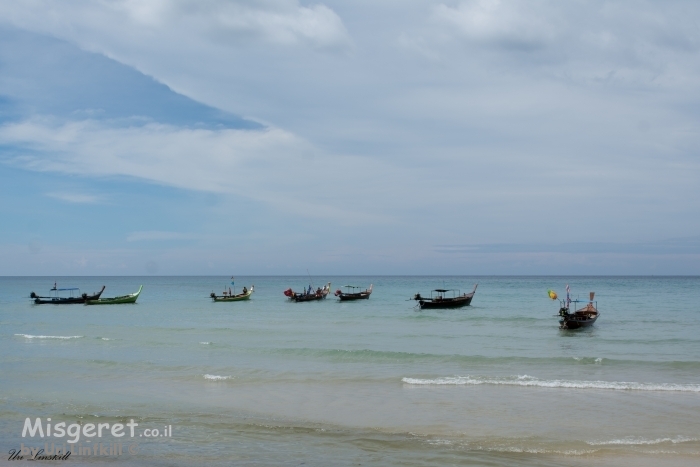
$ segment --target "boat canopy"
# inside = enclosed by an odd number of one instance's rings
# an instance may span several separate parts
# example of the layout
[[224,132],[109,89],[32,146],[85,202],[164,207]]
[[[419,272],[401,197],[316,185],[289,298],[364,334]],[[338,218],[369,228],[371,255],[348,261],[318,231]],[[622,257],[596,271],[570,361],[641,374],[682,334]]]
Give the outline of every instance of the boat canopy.
[[436,292],[445,293],[443,292],[453,291],[457,289],[435,289],[432,291]]
[[59,288],[57,289],[55,288],[50,289],[53,291],[68,291],[81,290],[78,288]]
[[360,286],[348,285],[344,285],[343,287],[352,288],[363,288]]

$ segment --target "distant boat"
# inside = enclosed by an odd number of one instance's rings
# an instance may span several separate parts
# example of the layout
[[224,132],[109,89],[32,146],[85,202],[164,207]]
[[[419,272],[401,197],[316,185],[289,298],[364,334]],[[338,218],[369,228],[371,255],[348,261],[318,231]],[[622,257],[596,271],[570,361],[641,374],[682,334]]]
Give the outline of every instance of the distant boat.
[[[91,295],[84,293],[81,294],[79,288],[57,288],[56,282],[50,292],[50,296],[38,296],[35,292],[31,292],[30,298],[34,299],[34,304],[77,304],[84,303],[89,300],[95,300],[99,299],[105,288],[104,284],[100,291]],[[67,296],[61,296],[61,292],[65,292]]]
[[574,303],[574,309],[577,307],[579,300],[571,300],[567,305],[567,301],[561,299],[561,306],[559,312],[559,317],[560,329],[577,329],[592,326],[600,315],[599,311],[597,309],[597,301],[594,301],[595,292],[590,292],[589,297],[590,299],[588,304],[573,313],[569,312],[570,307],[570,303]]
[[312,286],[300,293],[294,291],[290,288],[284,291],[284,295],[290,299],[296,302],[302,302],[318,300],[325,299],[328,294],[329,294],[331,286],[331,282],[328,282],[323,288],[319,288],[314,291]]
[[118,304],[122,304],[135,303],[140,294],[142,290],[143,286],[141,285],[138,291],[134,293],[116,297],[108,298],[100,298],[93,300],[87,300],[85,303],[88,305],[97,305]]
[[347,301],[363,299],[368,299],[371,294],[373,290],[373,283],[366,290],[362,291],[357,291],[362,287],[349,285],[343,286],[348,289],[346,293],[339,289],[333,294],[338,297],[340,301]]
[[418,301],[420,309],[435,309],[456,308],[464,306],[469,306],[472,300],[478,285],[479,284],[475,284],[472,292],[462,294],[459,289],[434,289],[431,293],[430,297],[422,297],[418,292],[412,299]]
[[238,294],[231,294],[224,292],[222,296],[217,296],[213,291],[210,296],[214,302],[232,302],[237,301],[248,300],[254,291],[254,285],[251,285],[250,290],[244,287],[242,293]]

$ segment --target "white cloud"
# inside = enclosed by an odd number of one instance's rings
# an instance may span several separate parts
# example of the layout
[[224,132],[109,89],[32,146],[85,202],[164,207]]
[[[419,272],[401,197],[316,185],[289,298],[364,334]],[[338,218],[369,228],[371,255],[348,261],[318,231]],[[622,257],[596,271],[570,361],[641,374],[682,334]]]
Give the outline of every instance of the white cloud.
[[[494,242],[626,241],[689,235],[698,232],[698,150],[700,143],[697,114],[700,33],[696,24],[700,3],[688,1],[495,1],[327,2],[327,6],[291,0],[256,2],[50,2],[38,0],[0,4],[0,18],[17,26],[59,37],[137,68],[192,99],[271,124],[267,131],[185,129],[156,123],[116,127],[86,119],[70,123],[33,118],[1,127],[0,141],[26,150],[11,162],[29,168],[95,176],[130,176],[186,189],[244,196],[293,214],[375,225],[396,222],[376,235],[389,243],[405,239],[405,245]],[[595,229],[576,229],[575,222],[595,218]],[[333,53],[349,45],[352,30],[352,53]],[[287,234],[307,234],[305,226]]]
[[[0,8],[5,20],[17,26],[34,31],[46,33],[80,43],[87,48],[109,53],[104,47],[107,43],[127,41],[145,48],[165,43],[176,44],[186,50],[206,42],[215,43],[229,47],[241,41],[257,40],[273,44],[284,45],[306,44],[318,48],[345,48],[352,42],[341,19],[333,10],[322,4],[302,7],[297,0],[269,0],[264,2],[211,0],[207,1],[189,0],[167,1],[116,0],[97,2],[85,0],[66,0],[58,4],[48,0],[35,0],[27,3],[5,3]],[[81,42],[85,35],[102,38],[89,44]]]
[[49,192],[47,196],[64,201],[71,203],[84,204],[92,204],[99,203],[103,197],[90,194],[80,193],[58,192]]
[[478,41],[491,42],[511,48],[524,49],[540,47],[554,36],[552,25],[544,15],[540,16],[541,12],[539,2],[511,2],[499,0],[477,0],[462,2],[453,8],[442,3],[434,8],[433,19],[440,23],[446,23],[453,26],[465,36]]
[[519,74],[528,73],[532,70],[545,71],[548,77],[582,85],[613,84],[656,88],[662,86],[668,88],[689,83],[688,74],[697,72],[697,62],[690,57],[700,48],[700,34],[692,17],[697,13],[697,4],[682,0],[665,2],[662,9],[658,3],[645,1],[627,1],[609,2],[602,0],[583,2],[565,2],[546,0],[521,1],[513,0],[463,0],[455,5],[440,4],[434,7],[431,19],[433,25],[414,30],[413,35],[429,38],[431,46],[441,45],[453,54],[459,54],[459,48],[450,47],[452,39],[469,45],[461,51],[466,55],[487,54],[478,58],[481,63],[489,64],[500,57],[499,67]]
[[[363,158],[328,157],[308,143],[288,132],[274,128],[264,130],[212,129],[192,129],[152,123],[140,126],[111,126],[109,122],[88,120],[64,122],[49,118],[36,119],[0,126],[0,143],[17,147],[18,155],[4,161],[31,170],[95,176],[127,176],[185,189],[242,196],[264,202],[288,213],[353,222],[386,222],[387,217],[335,204],[334,199],[351,197],[355,188],[353,177],[371,179],[382,175],[367,173]],[[61,199],[86,203],[87,198],[61,194]],[[371,205],[370,196],[365,196],[355,204]],[[343,173],[351,179],[332,180],[333,174]],[[374,169],[382,166],[374,163]]]
[[200,238],[200,235],[179,232],[159,231],[142,231],[138,232],[133,232],[127,236],[126,240],[129,242],[148,241],[179,240],[188,240]]
[[41,156],[21,155],[15,161],[32,170],[107,176],[116,175],[136,177],[182,188],[222,193],[239,191],[241,185],[249,184],[244,175],[252,171],[248,167],[268,163],[284,163],[288,159],[296,160],[312,148],[288,132],[278,129],[258,131],[227,129],[222,130],[190,129],[154,123],[141,126],[113,127],[102,122],[89,120],[62,122],[50,119],[34,119],[0,126],[0,141],[39,152]]

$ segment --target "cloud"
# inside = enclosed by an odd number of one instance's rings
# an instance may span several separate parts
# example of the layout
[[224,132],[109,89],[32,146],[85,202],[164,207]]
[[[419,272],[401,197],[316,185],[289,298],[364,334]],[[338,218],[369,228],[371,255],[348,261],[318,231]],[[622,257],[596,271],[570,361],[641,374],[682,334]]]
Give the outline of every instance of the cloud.
[[178,240],[189,240],[199,238],[200,236],[195,234],[178,232],[160,231],[142,231],[140,232],[133,232],[127,236],[126,240],[129,242],[148,241]]
[[621,84],[651,87],[677,85],[688,79],[687,72],[697,72],[697,64],[688,60],[700,47],[700,35],[688,9],[698,9],[693,3],[682,0],[665,2],[663,11],[659,11],[656,2],[612,1],[596,0],[588,2],[565,2],[542,0],[523,2],[515,0],[464,0],[453,6],[442,3],[434,7],[430,19],[431,25],[415,31],[414,35],[428,38],[430,45],[458,53],[450,42],[469,45],[463,51],[472,56],[484,53],[478,60],[502,58],[498,65],[522,73],[533,69],[548,71],[551,77],[581,84]]
[[544,15],[539,15],[537,2],[510,2],[498,0],[478,0],[459,3],[455,8],[442,4],[435,7],[433,14],[433,20],[439,23],[444,23],[452,26],[464,36],[476,41],[487,43],[493,43],[506,48],[521,50],[529,50],[541,47],[555,36],[552,26]]
[[[45,117],[0,125],[0,144],[13,148],[11,157],[6,157],[4,163],[30,170],[105,177],[125,176],[189,190],[223,194],[234,194],[260,201],[284,211],[309,217],[330,218],[347,222],[386,222],[388,217],[357,210],[333,202],[338,196],[349,197],[354,190],[353,173],[370,180],[382,174],[366,174],[362,158],[329,157],[306,141],[277,127],[263,130],[187,128],[155,123],[127,126],[121,121],[116,123],[92,120],[69,121]],[[351,178],[337,183],[328,176],[342,171]],[[53,194],[65,200],[86,202],[88,198]],[[370,203],[369,198],[357,204]]]
[[47,196],[64,201],[71,203],[84,204],[95,204],[101,201],[102,197],[96,195],[81,193],[53,192],[47,194]]
[[248,185],[244,176],[251,166],[280,163],[290,159],[297,159],[310,148],[306,143],[280,128],[259,131],[230,129],[215,130],[207,129],[192,129],[154,123],[124,127],[94,120],[64,121],[48,118],[38,118],[0,126],[0,140],[3,144],[20,146],[28,153],[11,160],[33,170],[104,176],[120,175],[141,178],[181,188],[222,193],[238,192],[241,185]]
[[[157,215],[137,217],[117,238],[145,232],[189,231],[194,217],[203,232],[236,232],[262,252],[281,241],[290,242],[269,257],[287,259],[287,251],[317,251],[322,238],[329,254],[387,256],[397,264],[409,257],[418,271],[433,258],[437,273],[450,260],[458,272],[470,247],[486,257],[502,254],[502,271],[508,272],[512,255],[614,254],[619,244],[637,242],[631,256],[654,250],[653,239],[695,235],[700,227],[698,196],[700,133],[697,107],[699,66],[697,20],[700,4],[688,1],[496,1],[327,2],[328,6],[289,0],[254,2],[49,2],[40,0],[0,4],[0,21],[42,33],[46,54],[33,54],[2,40],[1,111],[15,104],[25,113],[3,115],[0,137],[2,163],[36,171],[80,175],[96,184],[127,177],[176,188],[182,191],[128,183],[144,193],[177,194],[192,203],[185,207],[167,200]],[[45,45],[54,36],[105,55],[100,63],[56,54]],[[120,73],[90,74],[117,60],[154,78],[154,86],[139,87]],[[213,116],[215,109],[269,123],[267,128],[241,128],[243,123]],[[14,76],[7,56],[47,65]],[[169,104],[172,90],[209,108]],[[232,209],[246,209],[245,221],[229,220]],[[554,252],[539,251],[561,243],[599,246],[563,247]],[[432,245],[467,245],[462,249],[438,251]],[[57,86],[30,87],[38,79]],[[59,105],[47,106],[57,96],[66,97]],[[501,244],[499,252],[488,251],[487,244]],[[51,72],[63,68],[77,70],[74,74]]]
[[478,253],[493,254],[506,253],[539,254],[543,253],[554,254],[621,254],[632,255],[637,254],[642,255],[700,255],[700,237],[689,237],[647,242],[632,241],[623,243],[599,242],[573,243],[561,243],[547,244],[543,243],[513,244],[486,243],[482,244],[435,245],[435,252],[451,255],[468,255]]
[[[185,0],[173,1],[150,1],[116,0],[109,2],[94,2],[82,0],[65,1],[59,6],[50,1],[35,0],[29,4],[5,4],[1,9],[6,20],[17,26],[38,32],[48,33],[69,40],[78,40],[84,34],[99,35],[107,42],[125,40],[138,42],[149,41],[177,43],[188,49],[204,40],[228,47],[236,43],[253,40],[284,46],[307,45],[317,48],[344,48],[350,46],[351,40],[341,18],[330,8],[322,4],[304,6],[295,0],[270,0],[263,2],[214,0],[210,1]],[[91,50],[101,50],[100,44],[92,44]]]

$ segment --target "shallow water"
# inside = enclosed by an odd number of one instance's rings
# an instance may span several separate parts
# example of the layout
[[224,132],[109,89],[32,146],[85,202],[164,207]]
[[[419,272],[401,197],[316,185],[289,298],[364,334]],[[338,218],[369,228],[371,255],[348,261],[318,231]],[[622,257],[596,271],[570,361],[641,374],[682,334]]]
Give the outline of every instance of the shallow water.
[[[592,465],[697,465],[700,451],[700,277],[313,277],[314,285],[374,284],[374,292],[368,301],[291,303],[282,294],[283,289],[305,287],[309,277],[236,277],[236,286],[255,284],[255,292],[249,302],[212,303],[207,295],[229,285],[226,277],[143,277],[0,278],[0,440],[6,451],[24,445],[65,444],[65,438],[21,437],[25,417],[51,417],[54,423],[117,423],[134,418],[141,429],[172,426],[173,437],[80,439],[76,445],[87,448],[99,442],[138,446],[135,453],[109,456],[72,456],[72,462],[135,465],[358,465]],[[95,307],[79,305],[32,305],[29,291],[44,292],[56,282],[91,292],[107,284],[105,296],[123,295],[145,285],[137,304]],[[557,304],[546,297],[548,287],[562,295],[568,282],[574,297],[586,298],[593,289],[602,315],[592,328],[576,331],[558,330]],[[467,291],[479,283],[472,306],[455,310],[418,311],[408,297],[438,287],[457,287]]]

